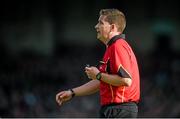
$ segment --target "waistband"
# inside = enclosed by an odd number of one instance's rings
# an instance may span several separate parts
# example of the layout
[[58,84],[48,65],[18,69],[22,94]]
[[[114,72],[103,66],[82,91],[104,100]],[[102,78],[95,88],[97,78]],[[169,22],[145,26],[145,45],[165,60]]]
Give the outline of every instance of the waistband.
[[101,106],[101,108],[107,107],[110,106],[115,106],[119,105],[124,106],[132,106],[136,105],[137,107],[137,102],[126,102],[122,103],[112,103],[104,105]]

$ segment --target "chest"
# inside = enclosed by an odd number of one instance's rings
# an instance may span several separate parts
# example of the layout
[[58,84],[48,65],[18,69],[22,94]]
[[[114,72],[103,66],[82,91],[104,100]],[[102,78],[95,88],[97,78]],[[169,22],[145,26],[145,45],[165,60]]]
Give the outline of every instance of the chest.
[[110,49],[107,49],[105,53],[104,54],[102,61],[99,62],[100,66],[99,64],[99,70],[102,72],[110,73],[110,64],[111,54]]

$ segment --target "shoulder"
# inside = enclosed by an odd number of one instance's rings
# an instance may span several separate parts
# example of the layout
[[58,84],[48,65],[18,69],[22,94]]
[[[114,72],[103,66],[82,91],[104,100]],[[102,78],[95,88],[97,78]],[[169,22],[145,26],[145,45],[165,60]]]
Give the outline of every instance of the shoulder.
[[122,39],[118,40],[112,45],[111,51],[118,52],[123,54],[126,53],[130,54],[132,52],[132,48],[131,47],[126,40]]
[[113,45],[112,43],[112,49],[119,49],[123,48],[130,47],[127,41],[123,39],[121,39],[117,40]]

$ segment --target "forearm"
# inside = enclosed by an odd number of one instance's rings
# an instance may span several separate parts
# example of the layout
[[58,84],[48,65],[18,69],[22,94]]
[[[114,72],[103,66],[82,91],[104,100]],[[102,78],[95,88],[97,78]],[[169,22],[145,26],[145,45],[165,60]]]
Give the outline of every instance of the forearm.
[[76,96],[83,96],[92,94],[98,91],[99,89],[100,82],[97,80],[92,80],[87,83],[78,87],[74,88],[73,87],[73,91],[74,91]]
[[117,75],[108,74],[106,73],[102,73],[101,76],[101,81],[105,82],[106,83],[110,84],[114,86],[130,86],[131,85],[131,81],[133,81],[129,78],[123,78]]

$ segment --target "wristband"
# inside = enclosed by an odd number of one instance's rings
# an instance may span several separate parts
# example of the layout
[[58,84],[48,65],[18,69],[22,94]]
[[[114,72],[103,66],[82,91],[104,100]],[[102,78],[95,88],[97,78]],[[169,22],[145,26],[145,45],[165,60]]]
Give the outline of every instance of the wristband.
[[75,92],[71,89],[70,90],[72,94],[72,99],[75,95]]

